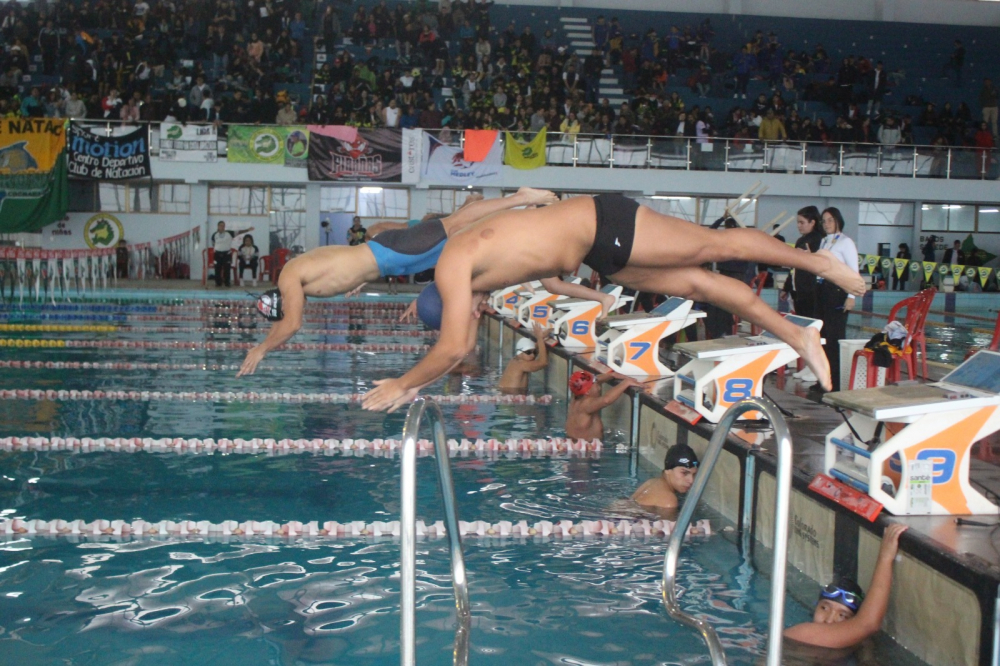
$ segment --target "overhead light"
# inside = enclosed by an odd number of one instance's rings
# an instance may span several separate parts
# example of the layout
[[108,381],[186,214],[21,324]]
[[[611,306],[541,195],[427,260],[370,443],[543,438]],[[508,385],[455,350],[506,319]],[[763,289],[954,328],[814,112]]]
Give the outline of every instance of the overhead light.
[[931,210],[931,207],[927,205],[923,205],[922,208],[922,210]]
[[673,196],[655,195],[650,197],[651,199],[656,200],[675,200],[682,201],[691,200],[693,197],[683,196]]
[[992,208],[990,209],[980,209],[979,213],[996,213],[1000,212],[1000,209]]
[[362,187],[359,191],[363,194],[377,194],[383,191],[383,187]]

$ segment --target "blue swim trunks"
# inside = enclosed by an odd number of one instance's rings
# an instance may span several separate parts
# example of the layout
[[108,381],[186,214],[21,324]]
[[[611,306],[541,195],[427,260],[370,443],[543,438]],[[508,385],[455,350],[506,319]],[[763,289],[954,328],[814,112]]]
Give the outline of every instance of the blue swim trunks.
[[435,266],[447,240],[447,236],[441,219],[431,219],[404,229],[397,229],[383,232],[367,243],[374,256],[382,276],[407,275],[421,272]]

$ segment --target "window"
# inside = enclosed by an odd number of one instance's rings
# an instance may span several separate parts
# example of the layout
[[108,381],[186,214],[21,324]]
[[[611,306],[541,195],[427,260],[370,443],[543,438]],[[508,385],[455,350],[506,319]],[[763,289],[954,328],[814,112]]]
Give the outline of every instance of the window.
[[162,183],[152,183],[145,181],[139,181],[124,183],[83,181],[69,180],[69,211],[76,212],[154,213],[164,213],[173,214],[190,212],[190,186],[186,184]]
[[158,203],[153,195],[155,186],[151,184],[145,184],[128,185],[128,206],[129,212],[149,213],[157,211],[155,204]]
[[126,185],[106,182],[98,183],[99,205],[100,212],[127,212],[126,201],[127,203]]
[[164,213],[190,213],[190,202],[191,194],[189,185],[185,184],[162,183],[157,186],[158,194],[159,212]]
[[268,188],[264,186],[216,186],[209,189],[209,215],[268,215]]
[[282,188],[274,187],[271,192],[271,211],[305,211],[305,188],[300,187]]
[[698,199],[694,197],[672,196],[654,196],[638,198],[637,202],[650,208],[662,214],[676,217],[691,222],[696,222],[697,218],[697,209]]
[[321,212],[356,212],[356,187],[345,187],[325,186],[321,188]]
[[375,186],[359,187],[357,214],[362,217],[373,218],[399,218],[406,219],[409,215],[409,201],[408,190],[383,188]]
[[909,203],[859,201],[859,226],[913,226],[913,205]]
[[994,205],[977,206],[977,231],[987,233],[1000,233],[1000,205]]
[[449,215],[460,208],[468,197],[475,190],[463,189],[459,190],[439,189],[432,189],[427,192],[427,213]]
[[925,231],[932,231],[971,232],[975,230],[975,206],[971,205],[949,204],[922,204],[922,222],[921,229]]
[[739,203],[734,199],[701,198],[700,202],[698,220],[701,225],[710,225],[723,216],[727,207],[729,207],[730,214],[745,226],[751,227],[756,225],[756,199],[742,199]]

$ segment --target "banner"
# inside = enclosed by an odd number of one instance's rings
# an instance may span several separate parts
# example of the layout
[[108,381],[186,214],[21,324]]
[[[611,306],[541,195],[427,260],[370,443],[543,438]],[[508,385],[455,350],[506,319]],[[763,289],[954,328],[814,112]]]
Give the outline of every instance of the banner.
[[480,162],[485,161],[495,147],[499,134],[498,130],[466,130],[464,133],[464,145],[465,159],[470,162]]
[[877,266],[878,265],[879,257],[878,255],[866,255],[865,261],[868,272],[872,274]]
[[985,267],[978,267],[978,273],[982,288],[985,288],[988,280],[993,269]]
[[68,187],[65,155],[66,139],[63,119],[19,119],[5,118],[0,121],[0,233],[33,232],[64,217],[68,208]]
[[505,161],[507,165],[519,169],[534,169],[544,166],[546,162],[545,148],[546,144],[546,130],[544,127],[531,142],[526,144],[517,141],[510,132],[506,132]]
[[908,259],[902,259],[898,258],[894,260],[895,271],[897,279],[901,279],[904,272],[907,268],[909,261]]
[[964,271],[965,265],[953,264],[951,266],[951,270],[955,285],[959,284],[960,279]]
[[310,181],[344,181],[355,180],[400,182],[402,172],[402,133],[395,129],[358,130],[356,139],[352,142],[332,135],[342,135],[341,128],[321,126],[309,126],[310,140],[308,160],[308,177]]
[[306,126],[259,126],[231,125],[228,132],[227,161],[233,163],[277,164],[292,167],[305,168],[307,163],[309,134]]
[[[97,135],[89,128],[73,123],[70,128],[67,144],[68,150],[68,173],[75,178],[109,180],[137,179],[151,177],[148,140],[148,133],[145,127],[133,129],[127,133],[115,136]],[[95,128],[103,134],[103,128]]]
[[929,283],[933,274],[936,264],[933,262],[924,261],[922,262],[925,279],[925,281]]
[[216,127],[212,125],[184,125],[177,123],[160,123],[159,156],[160,161],[181,162],[206,162],[213,163],[218,161],[218,139]]
[[402,182],[408,184],[417,184],[420,179],[423,150],[423,133],[421,129],[403,128],[402,133],[402,146],[401,150],[402,160]]
[[434,184],[451,184],[463,186],[486,186],[502,184],[502,150],[500,141],[495,142],[483,161],[475,162],[467,160],[462,148],[445,144],[440,141],[429,133],[424,132],[423,154],[424,158],[422,176]]

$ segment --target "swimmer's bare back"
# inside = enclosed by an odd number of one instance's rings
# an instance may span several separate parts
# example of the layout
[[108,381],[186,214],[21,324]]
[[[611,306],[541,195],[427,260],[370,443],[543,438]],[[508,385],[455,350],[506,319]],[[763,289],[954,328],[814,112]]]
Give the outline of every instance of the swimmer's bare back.
[[373,252],[364,244],[353,246],[325,246],[313,249],[297,257],[287,264],[283,271],[294,271],[299,277],[305,296],[326,298],[345,293],[364,283],[377,280],[381,276]]

